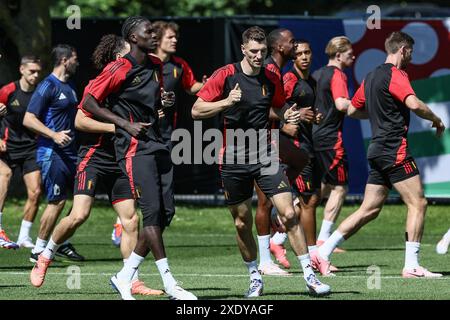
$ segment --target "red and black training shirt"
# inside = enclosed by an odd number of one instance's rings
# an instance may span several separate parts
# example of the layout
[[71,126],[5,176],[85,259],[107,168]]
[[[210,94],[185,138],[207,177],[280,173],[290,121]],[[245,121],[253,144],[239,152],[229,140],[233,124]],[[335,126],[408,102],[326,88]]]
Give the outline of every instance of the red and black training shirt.
[[161,133],[165,141],[170,141],[171,135],[173,130],[176,126],[176,120],[178,104],[178,99],[180,96],[182,90],[189,90],[196,82],[192,69],[184,59],[176,56],[172,56],[168,61],[163,63],[163,69],[164,91],[173,91],[175,94],[175,105],[164,109],[165,116],[160,121],[160,127]]
[[1,120],[1,137],[6,143],[8,156],[12,159],[20,159],[26,157],[31,153],[35,153],[37,145],[35,134],[23,126],[23,119],[33,92],[25,92],[20,87],[19,80],[6,85],[0,89],[0,102],[7,106],[7,113]]
[[319,125],[313,125],[313,139],[315,151],[335,150],[343,148],[342,135],[343,124],[345,113],[340,111],[336,108],[335,101],[338,98],[349,98],[347,83],[347,78],[344,72],[335,66],[324,66],[314,72],[312,76],[315,80],[317,84],[316,89],[316,93],[315,108],[317,108],[319,113],[322,113],[323,118]]
[[87,92],[102,104],[108,97],[108,103],[112,111],[119,116],[132,122],[152,123],[144,135],[135,138],[128,134],[123,128],[117,127],[115,137],[115,148],[117,161],[134,156],[141,155],[152,154],[158,151],[163,150],[168,151],[168,147],[165,144],[160,133],[158,115],[157,109],[161,107],[161,99],[160,92],[162,85],[161,60],[150,55],[146,65],[139,65],[131,55],[128,54],[123,57],[107,65],[99,76],[95,78],[89,87]]
[[[114,133],[88,133],[79,131],[77,135],[78,145],[79,143],[78,156],[78,162],[77,171],[83,171],[88,164],[101,167],[105,169],[107,168],[118,169],[118,165],[116,159],[113,138],[114,140]],[[78,107],[87,117],[95,119],[95,117],[83,108],[83,104],[93,82],[92,79],[85,88],[82,99]],[[106,100],[105,103],[105,108],[107,105]]]
[[411,86],[407,73],[397,68],[392,64],[388,63],[379,66],[367,75],[352,99],[352,105],[356,108],[365,108],[368,112],[372,130],[372,137],[367,156],[369,160],[382,156],[392,157],[393,165],[401,163],[407,157],[407,136],[410,119],[410,110],[405,104],[406,98],[410,95],[416,95]]
[[[241,101],[237,103],[223,112],[224,124],[225,131],[224,138],[226,138],[226,129],[253,129],[257,130],[264,129],[269,129],[269,113],[271,107],[278,108],[282,108],[285,104],[285,99],[282,84],[273,73],[265,68],[261,68],[260,74],[253,76],[246,75],[243,71],[240,63],[236,63],[227,65],[215,71],[203,87],[197,94],[197,96],[208,102],[215,102],[227,98],[231,90],[238,84],[242,92]],[[246,155],[248,152],[248,145],[242,146],[236,145],[234,141],[224,141],[224,146],[231,144],[235,146],[235,150],[239,151],[245,148]]]
[[[311,107],[313,111],[315,100],[315,95],[316,81],[310,76],[306,79],[302,79],[297,71],[294,67],[284,75],[283,78],[284,89],[287,102],[292,105],[296,102],[298,109]],[[311,156],[313,153],[312,125],[301,121],[299,124],[299,131],[297,141],[299,146],[307,151]]]

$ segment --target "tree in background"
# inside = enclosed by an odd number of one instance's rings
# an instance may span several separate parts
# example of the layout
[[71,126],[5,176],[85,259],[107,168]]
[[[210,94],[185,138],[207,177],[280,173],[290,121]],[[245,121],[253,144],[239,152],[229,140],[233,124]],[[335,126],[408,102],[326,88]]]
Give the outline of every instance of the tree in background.
[[51,49],[51,22],[49,12],[50,0],[29,1],[11,0],[0,0],[0,53],[2,57],[0,61],[0,84],[4,84],[20,77],[18,73],[20,57],[26,54],[34,54],[40,57],[44,65],[44,68],[48,68],[49,53]]

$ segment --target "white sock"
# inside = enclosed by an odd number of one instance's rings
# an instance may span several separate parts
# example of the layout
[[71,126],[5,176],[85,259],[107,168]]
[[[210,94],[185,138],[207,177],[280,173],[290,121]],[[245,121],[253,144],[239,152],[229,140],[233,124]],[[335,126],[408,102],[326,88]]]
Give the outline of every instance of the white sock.
[[260,258],[260,265],[263,265],[272,262],[271,256],[270,253],[270,235],[266,235],[264,236],[257,236],[258,242],[258,246]]
[[34,249],[33,248],[32,253],[36,254],[40,254],[45,249],[48,242],[49,241],[41,239],[38,237],[36,241],[36,243]]
[[315,245],[311,246],[308,246],[308,252],[310,253],[316,250],[317,250],[317,246]]
[[[132,282],[137,281],[139,277],[139,269],[136,269],[136,270],[133,275],[132,280]],[[124,265],[125,265],[128,259],[123,259]]]
[[445,235],[443,237],[445,241],[450,241],[450,228]]
[[60,246],[54,242],[52,238],[51,237],[43,252],[42,253],[42,254],[45,258],[50,259],[52,260],[54,257],[56,252]]
[[167,258],[165,258],[155,261],[155,262],[163,281],[164,287],[165,289],[170,288],[175,285],[177,283],[170,271]]
[[409,270],[412,269],[419,267],[418,257],[419,255],[420,247],[420,243],[418,242],[408,242],[407,240],[406,244],[405,257],[405,264],[404,268]]
[[283,245],[287,238],[287,233],[284,233],[276,232],[272,237],[271,239],[274,244],[277,245]]
[[250,276],[250,280],[259,279],[257,280],[262,280],[261,274],[259,273],[256,260],[255,261],[247,262],[244,261],[244,262],[248,269]]
[[127,282],[131,282],[133,278],[133,276],[137,270],[140,264],[144,261],[144,257],[138,255],[133,251],[126,261],[123,267],[119,273],[117,273],[117,277],[120,281]]
[[320,232],[318,237],[318,241],[325,241],[329,238],[332,231],[332,228],[334,224],[334,222],[326,220],[323,220],[322,223]]
[[328,261],[330,260],[330,257],[334,249],[341,243],[345,240],[342,234],[337,230],[324,242],[324,244],[318,248],[318,251],[321,257]]
[[311,265],[310,256],[309,254],[303,254],[305,255],[297,256],[303,270],[304,277],[305,281],[309,276],[314,274],[314,272]]
[[30,237],[30,231],[32,227],[33,223],[33,222],[22,220],[21,226],[18,238],[18,242],[20,242],[22,240],[29,239]]
[[2,216],[3,214],[0,210],[0,231],[3,230],[2,227]]

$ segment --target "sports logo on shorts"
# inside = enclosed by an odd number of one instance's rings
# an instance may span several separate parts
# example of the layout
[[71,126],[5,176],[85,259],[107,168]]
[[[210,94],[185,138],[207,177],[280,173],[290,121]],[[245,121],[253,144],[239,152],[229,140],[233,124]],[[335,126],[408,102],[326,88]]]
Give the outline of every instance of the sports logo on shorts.
[[278,189],[281,189],[286,188],[289,186],[283,181],[282,180],[278,187]]
[[53,187],[53,195],[57,196],[60,195],[61,190],[60,189],[59,185],[55,184]]
[[93,182],[92,180],[88,180],[88,182],[87,189],[90,190],[92,188]]
[[142,81],[139,76],[137,76],[132,80],[131,85],[133,86],[137,85],[142,82]]
[[174,79],[175,78],[179,77],[178,76],[178,72],[176,67],[174,67],[173,72]]

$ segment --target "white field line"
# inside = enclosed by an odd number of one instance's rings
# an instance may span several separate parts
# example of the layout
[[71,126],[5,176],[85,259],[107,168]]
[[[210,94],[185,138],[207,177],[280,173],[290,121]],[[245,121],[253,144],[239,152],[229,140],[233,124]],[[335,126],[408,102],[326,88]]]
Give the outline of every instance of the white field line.
[[[244,274],[240,275],[234,274],[194,274],[196,273],[179,274],[175,274],[180,277],[216,277],[239,278],[248,278],[248,275]],[[361,279],[366,279],[372,275],[338,275],[335,277],[330,277],[326,279],[350,278]],[[109,277],[114,273],[80,273],[79,276],[105,276]],[[29,275],[29,272],[1,272],[1,275]],[[70,274],[63,272],[50,272],[46,275],[59,276],[71,276],[74,274]],[[140,271],[139,276],[160,277],[160,273],[141,273]],[[381,276],[382,279],[404,279],[400,276]],[[300,277],[298,276],[286,276],[282,277],[278,276],[263,276],[266,277],[276,277],[285,278]],[[444,277],[440,278],[436,278],[431,280],[445,280],[449,281],[450,277]],[[431,278],[426,278],[429,280]]]

